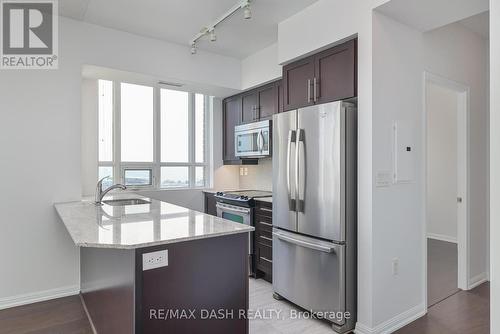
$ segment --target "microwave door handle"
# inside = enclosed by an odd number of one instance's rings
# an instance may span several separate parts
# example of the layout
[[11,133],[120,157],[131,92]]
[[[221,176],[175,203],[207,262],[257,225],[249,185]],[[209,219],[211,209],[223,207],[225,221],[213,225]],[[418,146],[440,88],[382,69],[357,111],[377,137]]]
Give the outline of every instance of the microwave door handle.
[[292,142],[295,142],[296,138],[296,131],[294,130],[289,130],[288,136],[287,149],[286,175],[287,192],[288,198],[289,207],[289,211],[295,211],[296,209],[296,202],[295,198],[293,199],[292,200],[290,174],[291,158],[290,160],[291,154],[291,148]]
[[256,139],[257,143],[257,150],[260,151],[261,151],[261,139],[260,135],[261,133],[260,131],[258,132],[257,133]]
[[263,132],[262,129],[259,133],[260,142],[260,146],[259,149],[261,153],[262,153],[262,152],[264,148],[264,139]]

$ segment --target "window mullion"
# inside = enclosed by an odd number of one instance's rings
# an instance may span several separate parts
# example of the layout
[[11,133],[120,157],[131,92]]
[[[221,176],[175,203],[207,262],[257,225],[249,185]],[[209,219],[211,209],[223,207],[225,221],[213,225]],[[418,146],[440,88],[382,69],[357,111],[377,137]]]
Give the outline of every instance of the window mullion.
[[113,176],[114,174],[113,181],[114,183],[118,183],[123,182],[122,178],[121,163],[121,87],[119,82],[113,81]]
[[157,85],[154,90],[154,102],[153,106],[154,118],[153,120],[154,134],[153,136],[154,140],[153,148],[154,146],[153,171],[153,186],[159,189],[161,182],[161,170],[160,166],[161,160],[161,93],[160,89]]
[[211,174],[212,176],[212,165],[208,162],[213,161],[212,154],[212,148],[213,146],[211,142],[212,134],[213,129],[211,120],[212,116],[211,104],[209,103],[210,97],[204,94],[204,145],[203,144],[204,155],[203,162],[206,167],[204,169],[204,186],[212,187]]
[[188,145],[189,149],[188,156],[189,161],[188,174],[188,179],[189,187],[192,188],[195,186],[195,169],[193,165],[195,160],[195,141],[196,143],[195,134],[195,103],[194,99],[196,94],[190,93],[188,95],[189,99],[188,106]]

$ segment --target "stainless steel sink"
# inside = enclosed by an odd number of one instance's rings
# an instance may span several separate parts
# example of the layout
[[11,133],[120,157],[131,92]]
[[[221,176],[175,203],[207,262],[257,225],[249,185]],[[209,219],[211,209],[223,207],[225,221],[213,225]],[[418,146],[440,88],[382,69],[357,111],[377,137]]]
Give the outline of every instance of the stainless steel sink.
[[140,199],[117,199],[113,200],[103,200],[102,202],[105,204],[112,206],[121,206],[136,205],[147,204],[151,204],[151,202],[146,200]]

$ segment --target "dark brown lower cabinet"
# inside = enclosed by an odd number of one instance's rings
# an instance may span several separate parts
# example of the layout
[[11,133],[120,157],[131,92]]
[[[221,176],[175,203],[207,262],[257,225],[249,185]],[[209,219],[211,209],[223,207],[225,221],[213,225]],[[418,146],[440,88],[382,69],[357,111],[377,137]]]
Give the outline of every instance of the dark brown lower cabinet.
[[255,254],[255,258],[256,276],[257,278],[261,277],[267,281],[272,283],[272,208],[272,204],[268,202],[256,201],[256,205],[254,218],[255,230],[254,236]]
[[[171,333],[180,334],[203,333],[211,334],[228,333],[249,333],[248,321],[244,316],[248,309],[248,235],[243,233],[189,241],[138,249],[129,249],[81,248],[81,295],[94,326],[99,333],[114,334],[160,334]],[[142,255],[146,253],[168,249],[168,266],[144,271],[142,269]]]
[[213,193],[205,192],[204,195],[204,212],[207,214],[214,215],[212,216],[217,216],[217,214],[216,201]]

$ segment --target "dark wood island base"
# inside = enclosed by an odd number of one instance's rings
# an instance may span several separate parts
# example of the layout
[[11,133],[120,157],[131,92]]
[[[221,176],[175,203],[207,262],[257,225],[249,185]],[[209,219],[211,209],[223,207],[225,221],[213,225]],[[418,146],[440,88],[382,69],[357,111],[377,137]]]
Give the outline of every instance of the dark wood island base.
[[[118,249],[81,247],[81,296],[92,324],[99,334],[142,334],[235,333],[248,333],[248,321],[245,316],[248,309],[248,235],[243,233],[194,240],[136,249]],[[167,249],[169,266],[143,271],[142,254]]]

